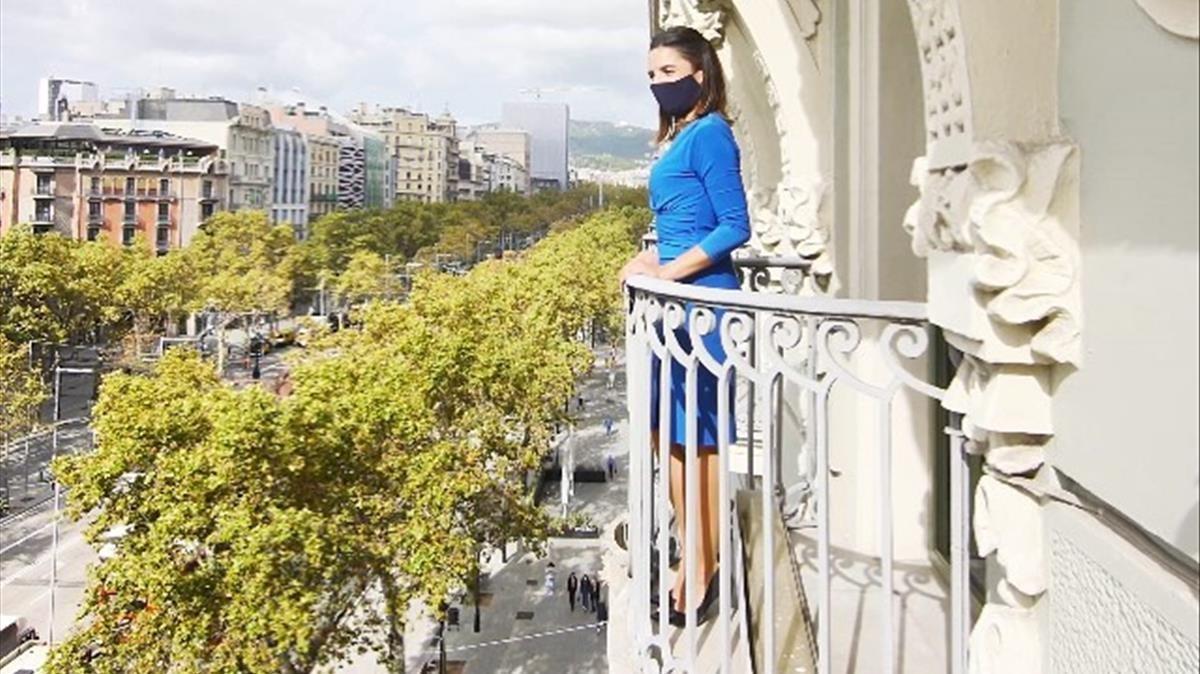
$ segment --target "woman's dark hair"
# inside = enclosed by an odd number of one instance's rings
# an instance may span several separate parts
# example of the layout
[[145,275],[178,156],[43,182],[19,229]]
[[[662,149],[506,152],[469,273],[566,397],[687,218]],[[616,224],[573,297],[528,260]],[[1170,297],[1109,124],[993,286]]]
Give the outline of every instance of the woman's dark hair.
[[[715,111],[728,119],[726,108],[726,87],[722,65],[713,46],[701,33],[690,27],[670,27],[653,36],[650,45],[651,50],[662,47],[674,49],[697,70],[704,72],[704,80],[701,86],[701,94],[695,110],[699,117]],[[661,143],[671,135],[673,124],[671,116],[660,111],[660,124],[656,142]]]

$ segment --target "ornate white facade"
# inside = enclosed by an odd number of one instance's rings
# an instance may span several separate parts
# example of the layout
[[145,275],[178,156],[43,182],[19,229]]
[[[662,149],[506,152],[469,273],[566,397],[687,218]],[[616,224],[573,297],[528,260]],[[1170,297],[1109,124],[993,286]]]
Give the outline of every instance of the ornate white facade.
[[[955,359],[942,402],[982,465],[972,501],[972,535],[981,561],[970,572],[979,589],[969,637],[969,672],[1194,672],[1198,662],[1200,519],[1197,509],[1197,239],[1197,3],[1187,0],[1132,0],[989,3],[966,0],[909,0],[907,13],[883,2],[813,0],[657,0],[650,9],[657,26],[695,26],[717,46],[729,80],[731,106],[751,208],[754,253],[809,262],[807,281],[793,291],[855,298],[921,300]],[[834,522],[834,541],[866,555],[879,555],[876,527],[862,514],[876,507],[881,470],[869,463],[874,436],[833,448],[833,507],[856,513]],[[928,469],[934,457],[900,443],[892,473],[899,556],[928,545],[938,527],[930,504],[943,477]],[[934,423],[929,411],[914,403],[907,421],[918,438]],[[864,417],[852,408],[830,420],[852,430]],[[785,430],[803,447],[807,420]],[[1154,443],[1129,444],[1131,426]],[[916,518],[907,510],[910,496],[926,507]],[[1147,322],[1141,330],[1130,330],[1123,313]],[[880,672],[869,656],[856,671]],[[934,671],[908,662],[904,671]],[[1126,381],[1152,383],[1131,391]],[[838,483],[852,495],[838,499]],[[1101,31],[1124,26],[1121,36]]]

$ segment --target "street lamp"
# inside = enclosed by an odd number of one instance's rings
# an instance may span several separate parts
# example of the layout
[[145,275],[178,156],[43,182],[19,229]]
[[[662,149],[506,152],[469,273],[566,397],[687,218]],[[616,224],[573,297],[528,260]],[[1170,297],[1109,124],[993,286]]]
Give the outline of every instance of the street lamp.
[[[53,646],[54,642],[55,595],[57,578],[60,508],[60,481],[55,477],[53,487],[52,551],[49,585],[49,623],[47,631],[47,637],[48,645]],[[51,462],[56,458],[58,449],[58,430],[61,413],[61,383],[63,374],[95,374],[95,368],[64,368],[56,365],[55,372],[55,393],[52,435],[52,451]]]

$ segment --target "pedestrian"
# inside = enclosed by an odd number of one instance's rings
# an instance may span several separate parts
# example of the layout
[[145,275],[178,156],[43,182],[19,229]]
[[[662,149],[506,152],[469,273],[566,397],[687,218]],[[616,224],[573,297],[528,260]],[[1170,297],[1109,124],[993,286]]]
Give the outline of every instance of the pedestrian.
[[606,467],[608,475],[610,480],[614,478],[616,473],[616,464],[615,459],[612,454],[608,454],[606,458]]
[[592,594],[590,603],[592,612],[598,613],[600,600],[601,581],[597,578],[591,586],[591,592]]
[[567,590],[570,608],[572,612],[575,610],[576,600],[576,596],[579,586],[579,580],[574,572],[571,572],[567,581]]
[[606,416],[604,420],[604,424],[606,432],[606,437],[611,436],[614,423],[611,416]]
[[580,590],[582,607],[585,612],[590,612],[591,608],[592,592],[593,583],[589,576],[585,574],[581,579],[579,588]]
[[548,562],[545,573],[545,590],[548,595],[552,595],[555,589],[556,583],[556,571],[554,562]]
[[616,372],[614,368],[610,368],[607,374],[607,389],[612,390],[615,388],[616,378]]
[[579,411],[583,411],[584,407],[584,397],[581,395],[577,397],[577,407]]

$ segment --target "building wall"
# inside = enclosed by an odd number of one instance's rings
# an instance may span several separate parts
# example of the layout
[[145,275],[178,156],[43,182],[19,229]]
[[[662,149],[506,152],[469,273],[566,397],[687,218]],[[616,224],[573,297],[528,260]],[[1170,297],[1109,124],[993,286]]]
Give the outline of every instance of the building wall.
[[480,146],[487,152],[508,158],[516,164],[521,169],[516,176],[506,183],[510,190],[523,194],[528,194],[528,168],[530,164],[530,138],[529,133],[521,130],[497,129],[477,129],[470,135],[470,140]]
[[341,138],[339,153],[338,186],[338,207],[343,209],[362,208],[364,204],[366,179],[366,160],[364,148],[355,138]]
[[308,219],[308,187],[310,180],[309,153],[305,136],[299,132],[275,128],[274,133],[275,154],[274,158],[273,191],[271,214],[273,222],[277,224],[289,224],[294,228],[298,241],[306,238]]
[[[223,200],[218,197],[226,190],[227,180],[215,158],[193,161],[186,167],[177,161],[147,162],[106,161],[90,154],[80,154],[78,162],[72,160],[53,165],[42,162],[33,162],[38,168],[10,165],[7,161],[0,165],[0,190],[5,194],[0,211],[0,234],[7,232],[14,224],[33,223],[37,231],[53,231],[70,238],[107,241],[120,245],[140,234],[153,250],[175,249],[186,245],[196,233],[206,211],[216,212],[223,209]],[[38,175],[50,176],[53,198],[44,200],[35,194]],[[51,224],[48,228],[36,223],[39,203],[50,204]],[[205,182],[218,198],[203,200]],[[133,190],[127,189],[131,179]],[[162,191],[163,180],[168,188]]]
[[530,135],[530,162],[527,166],[531,180],[557,180],[560,190],[569,187],[568,154],[568,143],[570,111],[566,104],[537,102],[533,103],[504,103],[502,110],[502,125],[507,128],[526,130]]
[[309,215],[312,220],[333,212],[337,208],[338,190],[338,171],[340,151],[340,145],[337,139],[324,135],[306,134],[310,171],[309,198]]
[[[1200,559],[1200,435],[1196,422],[1200,382],[1198,295],[1200,280],[1200,203],[1196,187],[1200,174],[1198,42],[1165,32],[1132,1],[1061,0],[1060,110],[1065,133],[1079,145],[1083,342],[1082,368],[1060,367],[1055,376],[1054,416],[1058,432],[1047,458],[1055,468],[1119,514],[1116,518],[1055,506],[1047,515],[1050,582],[1044,627],[1046,670],[1056,673],[1155,671],[1182,674],[1200,669],[1200,610],[1196,598],[1195,560]],[[1192,565],[1170,562],[1175,557],[1192,560]],[[1151,537],[1128,533],[1139,528]]]
[[1200,482],[1200,435],[1195,420],[1200,401],[1200,366],[1196,346],[1200,338],[1197,286],[1200,281],[1200,201],[1196,187],[1200,174],[1200,135],[1195,124],[1200,112],[1198,43],[1163,31],[1131,2],[1062,0],[1061,110],[1066,131],[1081,147],[1081,210],[1085,361],[1079,372],[1060,372],[1055,412],[1060,428],[1053,456],[1055,466],[1186,555],[1200,559],[1200,516],[1197,489]]
[[244,122],[237,119],[210,121],[194,121],[171,119],[104,119],[103,126],[124,130],[136,129],[164,131],[181,137],[198,139],[219,146],[228,160],[228,189],[222,199],[230,210],[252,209],[269,210],[272,202],[271,185],[274,156],[274,142],[270,125],[270,118],[264,109],[252,108],[254,114],[248,115]]

